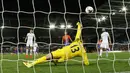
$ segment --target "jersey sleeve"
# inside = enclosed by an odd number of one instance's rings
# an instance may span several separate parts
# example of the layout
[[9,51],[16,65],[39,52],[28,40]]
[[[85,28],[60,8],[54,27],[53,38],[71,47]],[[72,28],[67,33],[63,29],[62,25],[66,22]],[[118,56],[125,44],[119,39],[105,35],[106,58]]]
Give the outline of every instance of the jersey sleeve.
[[29,34],[30,33],[27,33],[27,38]]
[[109,33],[107,32],[108,37],[109,37]]
[[78,39],[82,38],[81,37],[81,28],[82,30],[81,25],[79,22],[77,24],[78,26],[76,35],[75,40]]

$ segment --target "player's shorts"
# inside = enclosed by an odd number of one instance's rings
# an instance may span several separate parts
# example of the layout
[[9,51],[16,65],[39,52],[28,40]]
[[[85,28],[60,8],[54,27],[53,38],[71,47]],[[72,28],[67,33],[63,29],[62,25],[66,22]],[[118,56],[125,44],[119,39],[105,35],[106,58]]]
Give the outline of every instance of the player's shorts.
[[100,44],[97,44],[98,48],[99,50],[100,48]]
[[56,50],[52,52],[51,53],[54,59],[55,58],[59,58],[64,54],[63,50],[59,49]]
[[108,49],[109,48],[109,44],[104,42],[102,42],[100,46],[102,48]]
[[27,41],[26,46],[28,47],[32,47],[33,45],[33,41]]
[[67,42],[63,44],[66,46],[70,44],[71,43]]

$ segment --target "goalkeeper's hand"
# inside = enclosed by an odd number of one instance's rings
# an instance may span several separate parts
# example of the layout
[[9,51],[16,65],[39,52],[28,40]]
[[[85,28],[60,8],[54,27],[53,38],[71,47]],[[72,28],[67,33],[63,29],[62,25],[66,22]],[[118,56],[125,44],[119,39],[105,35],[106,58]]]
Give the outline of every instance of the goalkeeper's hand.
[[77,22],[76,25],[80,25],[82,29],[82,24],[79,22]]
[[81,25],[80,22],[77,22],[76,25]]

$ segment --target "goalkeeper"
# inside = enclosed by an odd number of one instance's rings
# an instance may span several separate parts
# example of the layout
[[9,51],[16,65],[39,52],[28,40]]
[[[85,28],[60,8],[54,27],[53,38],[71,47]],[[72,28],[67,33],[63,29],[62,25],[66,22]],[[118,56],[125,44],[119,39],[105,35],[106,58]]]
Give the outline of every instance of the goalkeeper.
[[45,56],[41,57],[42,58],[37,59],[34,61],[30,63],[28,62],[23,62],[23,64],[29,68],[39,63],[46,62],[49,60],[54,61],[54,63],[56,59],[56,62],[64,62],[64,61],[77,56],[81,56],[83,61],[85,65],[89,65],[89,63],[86,52],[83,46],[83,43],[81,39],[81,34],[82,26],[78,21],[77,24],[78,26],[76,36],[74,41],[69,45],[67,46],[62,47],[64,48],[58,49],[55,51],[53,51]]

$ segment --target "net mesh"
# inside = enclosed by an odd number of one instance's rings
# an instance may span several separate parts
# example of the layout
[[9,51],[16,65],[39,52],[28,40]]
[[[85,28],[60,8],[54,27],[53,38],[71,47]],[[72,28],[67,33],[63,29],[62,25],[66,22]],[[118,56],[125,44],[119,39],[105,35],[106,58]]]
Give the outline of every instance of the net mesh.
[[[97,8],[96,0],[92,0],[93,7],[95,11],[96,12],[88,14],[84,13],[85,7],[89,5],[84,6],[85,3],[82,2],[82,0],[76,0],[74,4],[76,5],[73,7],[72,3],[70,3],[71,5],[69,5],[69,1],[65,0],[59,0],[59,6],[61,3],[61,9],[58,9],[57,5],[56,5],[52,3],[56,1],[48,0],[41,1],[32,0],[28,2],[20,0],[16,0],[12,1],[12,5],[13,7],[13,3],[16,8],[8,8],[5,0],[1,0],[1,21],[0,19],[1,25],[1,40],[0,38],[1,44],[0,66],[0,72],[3,73],[9,73],[9,71],[12,71],[12,73],[27,73],[25,72],[32,73],[44,72],[49,73],[56,73],[61,72],[68,73],[72,72],[72,73],[76,72],[85,73],[93,73],[97,72],[102,73],[109,73],[128,72],[129,73],[130,69],[130,56],[129,41],[130,41],[129,37],[130,33],[129,24],[129,11],[125,12],[121,11],[119,7],[123,7],[120,5],[126,6],[126,4],[129,8],[129,2],[124,0],[121,1],[117,0],[109,0],[104,4],[100,7]],[[82,35],[82,37],[84,42],[84,46],[87,47],[87,52],[91,52],[93,51],[95,52],[90,55],[88,53],[88,57],[90,62],[90,66],[85,66],[82,62],[82,60],[74,59],[70,59],[72,62],[67,61],[60,65],[55,67],[52,65],[51,61],[48,63],[43,64],[45,65],[40,65],[26,70],[27,68],[21,63],[24,61],[28,61],[36,59],[37,57],[32,58],[34,59],[26,59],[22,56],[24,56],[25,48],[25,44],[24,40],[30,28],[33,28],[35,34],[37,39],[38,44],[44,49],[39,50],[40,52],[49,53],[53,50],[54,46],[63,46],[60,42],[63,34],[65,30],[66,31],[74,38],[76,29],[76,22],[79,21],[83,24]],[[96,49],[97,42],[101,37],[101,30],[102,28],[106,28],[106,29],[109,33],[112,39],[111,52],[109,59],[105,57],[101,58],[97,57],[97,53],[94,53],[99,50]],[[63,29],[59,28],[60,24],[64,24],[66,26],[70,24],[75,26],[71,28],[64,27],[66,28]],[[52,24],[56,25],[55,29],[50,28],[48,26]],[[20,4],[23,2],[29,6],[25,7],[24,8],[24,4]],[[96,65],[94,70],[93,72],[92,64]],[[104,15],[106,19],[107,20],[101,20],[101,19]],[[107,66],[108,64],[109,68],[103,69]],[[70,6],[74,9],[69,9],[69,6]],[[126,66],[120,65],[117,63],[123,64]],[[117,66],[121,66],[118,70]],[[10,70],[6,70],[7,68],[11,68]],[[45,6],[41,8],[42,4]],[[25,9],[29,7],[31,9]],[[124,67],[128,67],[126,68],[124,70]],[[21,51],[20,47],[22,47]],[[43,54],[39,55],[42,56]],[[116,53],[119,52],[121,53]],[[90,56],[93,55],[95,56]],[[119,57],[122,56],[124,57]]]

